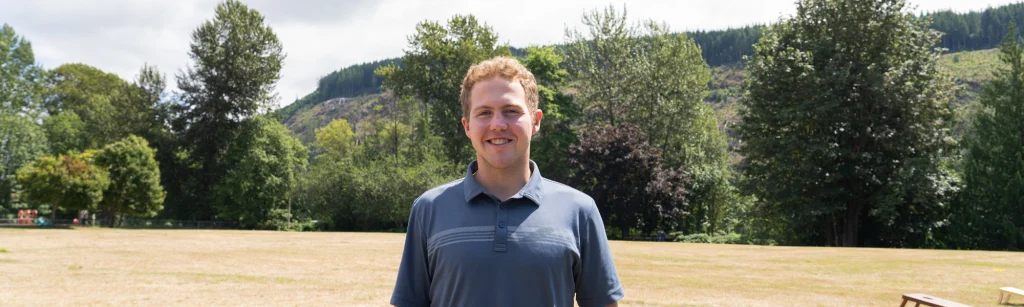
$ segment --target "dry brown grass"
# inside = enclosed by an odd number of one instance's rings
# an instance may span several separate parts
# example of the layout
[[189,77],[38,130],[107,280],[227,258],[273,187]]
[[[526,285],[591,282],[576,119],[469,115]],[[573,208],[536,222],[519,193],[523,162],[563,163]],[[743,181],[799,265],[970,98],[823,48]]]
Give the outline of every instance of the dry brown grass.
[[[0,266],[0,305],[150,305],[154,306],[185,305],[386,306],[393,285],[403,242],[402,234],[362,233],[300,233],[235,231],[80,229],[70,230],[0,229]],[[627,295],[621,306],[898,306],[903,293],[922,292],[976,306],[995,306],[999,286],[1024,287],[1024,253],[880,249],[856,249],[623,242],[614,241],[611,246]],[[1014,303],[1023,303],[1024,299],[1015,297]]]

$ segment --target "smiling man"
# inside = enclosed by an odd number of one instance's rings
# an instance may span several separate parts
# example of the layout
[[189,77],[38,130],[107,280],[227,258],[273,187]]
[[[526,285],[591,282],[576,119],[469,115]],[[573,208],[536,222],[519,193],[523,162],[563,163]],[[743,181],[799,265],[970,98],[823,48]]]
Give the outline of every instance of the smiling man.
[[573,297],[581,307],[615,306],[624,295],[612,258],[603,223],[593,199],[580,191],[542,177],[536,165],[530,158],[530,141],[539,130],[543,114],[538,107],[538,91],[535,77],[515,59],[496,57],[471,67],[463,81],[460,98],[463,111],[462,125],[475,150],[477,159],[469,164],[464,178],[427,191],[414,202],[409,221],[404,249],[391,304],[399,307],[420,306],[573,306]]

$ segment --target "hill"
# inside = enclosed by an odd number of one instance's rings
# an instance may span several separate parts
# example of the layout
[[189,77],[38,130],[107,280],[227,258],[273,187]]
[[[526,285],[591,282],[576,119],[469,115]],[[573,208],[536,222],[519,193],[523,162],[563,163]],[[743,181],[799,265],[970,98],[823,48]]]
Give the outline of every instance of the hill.
[[[378,110],[395,98],[385,93],[366,93],[350,98],[334,98],[318,103],[312,103],[296,107],[285,114],[283,121],[288,128],[297,134],[300,140],[307,144],[315,139],[314,130],[325,125],[335,118],[343,118],[348,120],[356,130],[359,122],[365,119],[376,118]],[[957,96],[956,119],[954,134],[957,138],[969,131],[972,115],[977,109],[979,96],[982,90],[982,84],[991,79],[993,73],[1000,64],[997,49],[969,51],[947,54],[941,57],[939,63],[944,70],[956,79],[961,88]],[[741,159],[735,151],[738,145],[738,137],[732,129],[739,120],[737,102],[742,95],[747,73],[739,63],[712,67],[711,72],[712,79],[708,87],[709,89],[705,102],[713,105],[720,119],[720,127],[726,131],[730,146],[733,150],[731,159],[734,164]]]
[[[1016,3],[988,9],[978,12],[958,13],[950,11],[942,11],[929,13],[921,16],[932,20],[931,28],[945,33],[938,47],[954,52],[982,50],[996,48],[1006,34],[1007,25],[1011,22],[1024,25],[1024,3]],[[380,86],[383,80],[373,74],[377,67],[389,65],[402,65],[398,57],[350,66],[340,69],[320,78],[315,91],[291,103],[280,110],[282,118],[288,118],[301,109],[336,98],[345,97],[352,98],[368,94],[380,93]],[[702,49],[702,56],[711,67],[725,66],[722,76],[729,78],[728,69],[741,63],[743,57],[752,54],[752,45],[760,39],[763,25],[752,25],[744,27],[723,30],[701,31],[694,31],[682,33],[693,39]],[[731,82],[713,82],[710,101],[724,101],[726,96],[737,96],[736,93],[715,91],[714,84],[723,84],[728,88]],[[525,56],[525,49],[511,48],[513,56]]]

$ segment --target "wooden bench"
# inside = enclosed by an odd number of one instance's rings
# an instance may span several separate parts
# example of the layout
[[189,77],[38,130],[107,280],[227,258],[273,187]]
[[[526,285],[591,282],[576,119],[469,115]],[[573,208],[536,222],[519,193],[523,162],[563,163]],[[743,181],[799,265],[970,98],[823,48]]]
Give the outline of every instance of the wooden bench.
[[937,307],[971,307],[971,306],[947,300],[935,297],[930,295],[918,293],[912,294],[903,294],[903,302],[900,307],[905,307],[908,301],[912,301],[916,303],[915,307],[916,306],[924,305],[928,306]]
[[[1009,303],[1010,298],[1012,295],[1016,295],[1024,297],[1024,290],[1019,289],[1012,287],[1004,287],[1000,289],[1000,296],[998,304]],[[1005,303],[1004,300],[1004,293],[1005,295]]]

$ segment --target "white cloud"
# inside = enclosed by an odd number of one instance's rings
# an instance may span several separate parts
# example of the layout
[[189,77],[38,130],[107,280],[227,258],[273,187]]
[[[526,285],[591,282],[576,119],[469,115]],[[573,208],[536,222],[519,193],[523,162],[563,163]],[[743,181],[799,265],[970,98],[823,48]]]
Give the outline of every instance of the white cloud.
[[[503,41],[519,47],[557,43],[563,41],[565,27],[580,27],[580,18],[585,11],[612,5],[619,9],[625,4],[633,21],[651,19],[668,23],[673,30],[718,29],[772,22],[795,11],[794,0],[689,0],[673,1],[631,0],[599,1],[563,0],[522,0],[512,3],[487,1],[323,0],[278,1],[273,0],[242,0],[266,16],[266,21],[277,33],[287,57],[277,88],[283,105],[314,90],[318,78],[342,67],[401,55],[416,24],[424,20],[443,21],[455,14],[472,14],[493,27]],[[116,74],[127,80],[132,80],[144,63],[155,65],[169,78],[169,88],[174,88],[174,74],[190,64],[187,52],[191,33],[200,23],[213,17],[216,0],[108,0],[104,1],[44,0],[4,0],[0,4],[0,22],[6,22],[31,41],[38,61],[49,69],[70,62],[85,63]],[[961,12],[1016,2],[1010,0],[923,0],[910,2],[919,13],[950,9]]]

